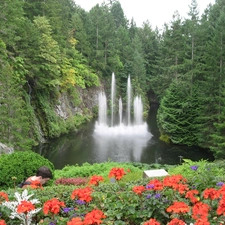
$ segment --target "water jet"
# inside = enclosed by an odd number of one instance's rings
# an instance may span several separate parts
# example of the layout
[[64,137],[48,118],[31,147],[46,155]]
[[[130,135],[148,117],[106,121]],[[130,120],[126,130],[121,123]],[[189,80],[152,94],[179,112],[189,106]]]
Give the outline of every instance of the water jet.
[[[104,91],[99,92],[99,104],[98,108],[99,112],[98,120],[95,125],[94,134],[99,136],[120,136],[139,137],[144,138],[146,142],[153,136],[148,130],[147,122],[143,122],[143,105],[142,100],[140,96],[135,96],[133,102],[132,102],[132,88],[130,76],[128,76],[127,83],[127,92],[126,112],[124,118],[122,97],[119,97],[118,104],[118,115],[119,119],[117,124],[115,120],[116,104],[116,81],[114,73],[112,74],[111,91],[111,116],[110,120],[107,116],[107,107],[108,107],[106,95]],[[131,118],[131,111],[132,103],[133,103],[133,118]],[[108,121],[112,121],[109,123]]]

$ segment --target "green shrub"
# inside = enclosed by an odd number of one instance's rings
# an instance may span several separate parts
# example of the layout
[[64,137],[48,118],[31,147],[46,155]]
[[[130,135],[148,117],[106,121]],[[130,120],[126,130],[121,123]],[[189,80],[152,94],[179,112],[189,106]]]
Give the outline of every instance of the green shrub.
[[[58,179],[64,177],[64,178],[79,177],[89,177],[93,175],[98,175],[102,176],[106,179],[108,176],[110,170],[114,167],[119,167],[124,168],[124,169],[128,176],[129,172],[129,170],[133,172],[131,173],[137,172],[135,173],[139,173],[140,177],[142,176],[143,170],[139,169],[141,168],[136,167],[129,163],[109,162],[111,161],[107,162],[101,163],[88,164],[90,163],[85,163],[80,166],[76,165],[77,166],[66,166],[61,170],[56,170],[55,173],[55,178]],[[106,180],[107,182],[109,181],[107,180]]]
[[36,174],[37,169],[42,166],[47,166],[52,172],[54,175],[54,165],[47,159],[38,154],[31,151],[20,151],[10,154],[6,154],[0,155],[0,188],[2,189],[11,188],[20,183],[28,177]]
[[193,184],[193,186],[199,190],[203,190],[208,187],[212,187],[216,185],[217,182],[221,181],[225,181],[225,175],[224,177],[225,171],[225,167],[220,167],[218,163],[213,162],[209,162],[206,160],[202,160],[195,162],[189,159],[183,159],[184,163],[181,165],[172,168],[168,171],[170,175],[175,174],[180,174],[187,179],[190,185]]

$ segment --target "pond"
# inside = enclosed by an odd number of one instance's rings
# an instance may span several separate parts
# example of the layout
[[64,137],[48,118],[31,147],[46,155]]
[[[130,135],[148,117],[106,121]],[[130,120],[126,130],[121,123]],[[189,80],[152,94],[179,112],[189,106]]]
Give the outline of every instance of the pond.
[[76,164],[81,165],[86,162],[91,163],[91,164],[109,161],[124,162],[138,162],[151,164],[154,163],[175,165],[180,163],[183,158],[195,161],[202,159],[206,159],[210,161],[214,159],[212,154],[206,150],[195,147],[182,146],[169,144],[162,142],[159,138],[159,132],[156,121],[157,106],[153,105],[146,120],[147,128],[150,135],[147,137],[141,137],[137,135],[115,135],[101,136],[95,134],[95,126],[96,120],[93,120],[84,125],[79,133],[71,133],[48,141],[48,143],[42,144],[34,148],[34,151],[42,155],[53,163],[56,169],[61,169],[66,165],[74,165]]

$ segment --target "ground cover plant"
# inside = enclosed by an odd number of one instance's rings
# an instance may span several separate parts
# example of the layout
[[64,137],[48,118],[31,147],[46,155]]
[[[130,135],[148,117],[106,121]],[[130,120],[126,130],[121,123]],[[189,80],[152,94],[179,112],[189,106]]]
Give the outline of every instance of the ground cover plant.
[[[151,178],[142,178],[143,171],[140,165],[138,167],[131,164],[107,162],[106,165],[95,164],[95,165],[86,164],[83,169],[86,174],[85,178],[87,182],[74,184],[74,182],[69,182],[65,185],[60,184],[39,188],[20,189],[14,188],[0,191],[0,224],[15,225],[22,224],[27,225],[31,224],[56,225],[87,225],[106,224],[154,225],[183,225],[187,224],[204,225],[210,224],[217,225],[224,224],[225,220],[225,186],[224,167],[222,162],[217,162],[210,163],[204,160],[196,162],[189,160],[185,160],[182,165],[174,166],[167,169],[170,175],[165,177]],[[74,175],[75,167],[66,167],[64,172],[72,175],[72,178],[76,180]],[[68,179],[69,177],[61,177],[61,171],[55,171],[56,180],[61,178]],[[77,170],[81,170],[82,166],[76,166]],[[77,179],[81,179],[80,175]]]

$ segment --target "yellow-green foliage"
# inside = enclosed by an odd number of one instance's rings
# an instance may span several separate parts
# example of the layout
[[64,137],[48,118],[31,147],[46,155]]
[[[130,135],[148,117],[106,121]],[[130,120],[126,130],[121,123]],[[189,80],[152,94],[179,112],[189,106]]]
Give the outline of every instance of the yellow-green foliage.
[[[95,163],[93,164],[85,163],[80,166],[76,165],[77,166],[66,166],[61,170],[56,170],[55,173],[55,178],[57,179],[63,177],[69,178],[70,177],[89,177],[93,175],[99,175],[104,177],[107,182],[108,182],[108,176],[109,172],[113,167],[117,167],[124,168],[124,169],[127,174],[123,179],[124,180],[132,180],[136,177],[140,178],[142,176],[143,170],[139,168],[127,163],[110,162],[106,162],[104,163]],[[129,175],[130,172],[127,172],[130,170],[132,173],[132,175]]]
[[163,135],[160,136],[160,140],[161,140],[166,143],[170,143],[170,139],[168,135],[161,134]]
[[153,164],[138,163],[134,162],[132,163],[114,162],[108,161],[108,162],[89,164],[90,163],[85,163],[80,166],[78,165],[70,166],[66,166],[61,170],[55,170],[55,178],[58,179],[64,177],[62,178],[83,177],[89,177],[93,175],[98,175],[103,176],[106,183],[110,181],[109,180],[108,175],[110,170],[115,167],[124,168],[126,174],[121,181],[122,182],[127,182],[137,180],[142,178],[144,169],[145,170],[158,169],[163,168],[168,171],[169,168],[174,166],[167,165]]

